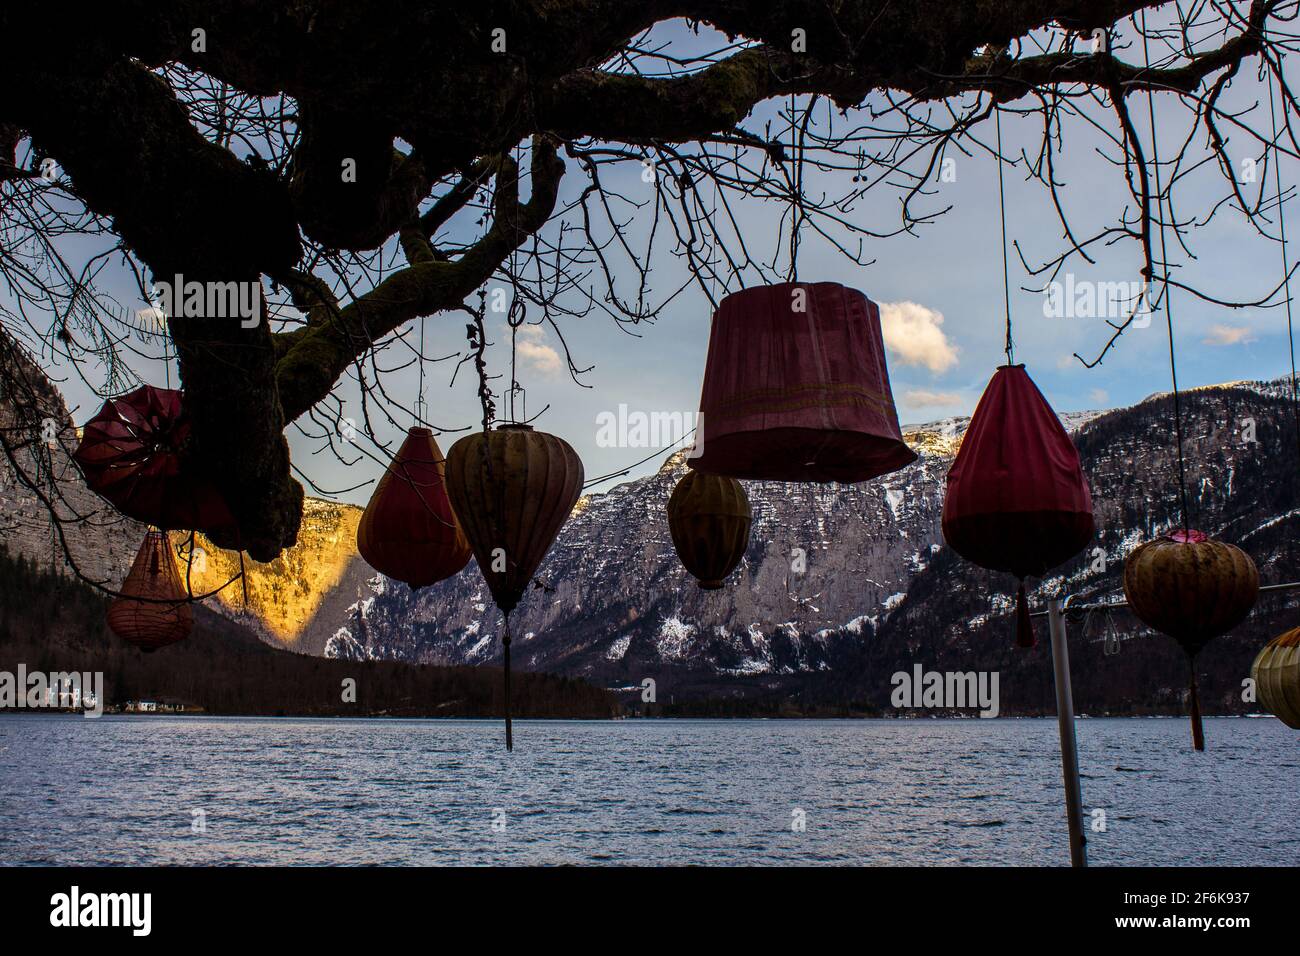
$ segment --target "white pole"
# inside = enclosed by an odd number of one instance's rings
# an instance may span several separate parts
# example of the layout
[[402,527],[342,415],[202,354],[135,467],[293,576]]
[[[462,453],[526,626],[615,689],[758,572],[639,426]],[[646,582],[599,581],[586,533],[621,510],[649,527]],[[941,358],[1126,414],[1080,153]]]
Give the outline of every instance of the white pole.
[[1072,867],[1087,867],[1086,842],[1083,826],[1083,815],[1068,652],[1065,623],[1061,598],[1049,599],[1049,619],[1063,776],[1066,799]]

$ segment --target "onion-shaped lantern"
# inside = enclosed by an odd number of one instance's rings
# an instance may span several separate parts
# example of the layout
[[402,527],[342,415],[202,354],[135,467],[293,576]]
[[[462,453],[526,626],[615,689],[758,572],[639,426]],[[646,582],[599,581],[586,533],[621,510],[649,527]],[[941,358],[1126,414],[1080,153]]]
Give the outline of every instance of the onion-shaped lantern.
[[504,424],[492,431],[467,435],[454,444],[447,455],[446,482],[451,502],[494,600],[505,617],[503,643],[506,737],[507,749],[512,749],[510,706],[510,643],[509,614],[517,605],[581,493],[585,471],[576,452],[562,439],[521,424]]
[[235,521],[222,494],[211,480],[184,467],[182,452],[192,430],[188,416],[184,413],[181,391],[145,385],[124,396],[108,400],[83,429],[83,436],[74,456],[90,488],[109,501],[122,514],[162,529],[201,529],[209,531],[233,527]]
[[960,556],[985,569],[1010,573],[1020,581],[1017,593],[1017,645],[1032,648],[1034,640],[1024,583],[1026,577],[1038,577],[1082,551],[1095,532],[1091,496],[1075,447],[1056,415],[1021,365],[999,367],[982,395],[949,473],[941,523],[945,540]]
[[713,318],[696,444],[699,453],[687,462],[700,471],[737,478],[811,482],[860,482],[904,467],[918,457],[902,440],[887,371],[878,306],[861,293],[833,282],[781,284],[740,290],[723,299]]
[[145,652],[151,652],[184,639],[192,629],[192,612],[188,602],[188,593],[182,581],[167,535],[159,531],[150,531],[146,535],[117,597],[110,604],[107,615],[108,626],[117,636]]
[[446,490],[444,459],[430,428],[412,427],[374,492],[357,527],[358,550],[369,565],[385,575],[417,589],[454,576],[468,564],[471,554],[469,543],[457,521]]
[[1251,674],[1260,704],[1290,728],[1300,730],[1300,628],[1294,628],[1278,636],[1262,648],[1252,664]]
[[726,577],[733,572],[746,552],[752,520],[750,503],[740,482],[732,478],[691,471],[679,481],[671,494],[668,505],[668,520],[673,543],[681,562],[705,590],[720,590]]
[[1148,626],[1174,638],[1184,650],[1189,661],[1191,722],[1195,750],[1205,750],[1195,671],[1195,656],[1207,642],[1241,624],[1254,606],[1259,590],[1258,570],[1249,556],[1236,546],[1213,540],[1198,531],[1181,531],[1141,544],[1126,558],[1123,582],[1129,608]]

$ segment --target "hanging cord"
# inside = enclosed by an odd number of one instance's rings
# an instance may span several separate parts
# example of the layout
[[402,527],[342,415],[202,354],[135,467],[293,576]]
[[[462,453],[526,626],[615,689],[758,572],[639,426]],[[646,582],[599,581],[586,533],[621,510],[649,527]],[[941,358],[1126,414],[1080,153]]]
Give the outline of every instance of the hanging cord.
[[[1166,239],[1166,228],[1157,131],[1155,122],[1152,90],[1148,84],[1147,93],[1149,118],[1152,141],[1152,154],[1156,192],[1156,213],[1158,217],[1163,292],[1169,349],[1169,360],[1172,384],[1179,481],[1180,505],[1183,529],[1185,536],[1190,528],[1180,393],[1177,377],[1175,345],[1172,310],[1172,291],[1169,285],[1169,269]],[[1148,72],[1151,68],[1145,9],[1141,15],[1141,27],[1145,68]],[[1173,213],[1170,200],[1170,218]]]
[[[1292,303],[1289,280],[1290,274],[1287,255],[1287,238],[1285,226],[1284,201],[1280,172],[1281,156],[1277,143],[1280,135],[1277,123],[1273,85],[1271,79],[1268,85],[1271,123],[1273,132],[1273,160],[1276,188],[1279,206],[1278,210],[1283,276],[1286,310],[1294,419],[1296,428],[1297,450],[1300,454],[1300,391],[1297,387],[1297,375],[1293,326]],[[1279,74],[1278,83],[1282,82]]]
[[427,416],[427,409],[425,401],[424,367],[425,343],[425,322],[422,317],[419,321],[419,353],[417,357],[418,373],[418,389],[415,412],[416,424],[423,427]]
[[511,704],[511,663],[510,656],[511,638],[509,614],[507,611],[504,615],[504,630],[502,639],[503,649],[504,691],[504,712],[507,750],[511,752],[513,748],[512,731]]
[[1000,109],[995,106],[995,119],[997,146],[996,164],[998,173],[999,199],[1000,209],[1003,277],[1004,283],[1005,333],[1004,350],[1008,366],[1014,365],[1014,347],[1009,292],[1009,268],[1007,244],[1007,223],[1004,182],[1002,133]]

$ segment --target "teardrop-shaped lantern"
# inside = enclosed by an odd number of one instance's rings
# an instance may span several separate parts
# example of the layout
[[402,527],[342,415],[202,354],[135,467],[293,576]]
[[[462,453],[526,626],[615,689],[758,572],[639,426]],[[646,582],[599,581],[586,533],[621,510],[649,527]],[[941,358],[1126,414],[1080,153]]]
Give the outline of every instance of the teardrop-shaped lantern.
[[120,589],[121,595],[111,602],[107,614],[107,622],[111,630],[123,640],[147,652],[181,641],[189,634],[192,628],[192,612],[187,599],[188,595],[179,572],[167,535],[158,531],[150,531],[146,536]]
[[946,543],[963,558],[985,569],[1010,573],[1019,579],[1017,598],[1017,645],[1032,648],[1034,639],[1024,587],[1025,577],[1038,577],[1079,553],[1093,536],[1094,522],[1090,493],[1074,445],[1049,404],[1020,365],[999,367],[980,399],[949,472],[941,525]]
[[1294,628],[1278,636],[1262,648],[1252,664],[1251,672],[1260,704],[1290,728],[1300,730],[1300,628]]
[[745,289],[724,297],[714,315],[702,392],[697,454],[687,461],[694,469],[735,478],[814,482],[860,482],[904,467],[918,457],[902,440],[888,376],[878,307],[861,293],[833,282],[789,283]]
[[1239,625],[1252,610],[1258,596],[1259,582],[1258,570],[1249,556],[1237,546],[1210,539],[1199,531],[1177,532],[1139,545],[1125,560],[1123,587],[1131,611],[1149,627],[1175,638],[1188,656],[1190,675],[1190,705],[1194,748],[1205,750],[1195,671],[1195,656],[1207,642]]
[[562,439],[521,424],[503,424],[490,432],[467,435],[452,445],[447,458],[446,483],[453,507],[496,604],[505,616],[503,644],[507,749],[513,749],[510,713],[510,617],[581,493],[585,472],[576,452]]
[[668,522],[674,546],[682,563],[704,590],[720,590],[725,579],[739,564],[747,548],[752,518],[751,506],[740,482],[732,478],[690,471],[678,483],[671,494],[668,505]]
[[412,427],[374,492],[357,527],[357,549],[369,565],[384,574],[418,589],[453,576],[468,564],[472,551],[452,509],[445,483],[445,461],[431,430],[423,427]]

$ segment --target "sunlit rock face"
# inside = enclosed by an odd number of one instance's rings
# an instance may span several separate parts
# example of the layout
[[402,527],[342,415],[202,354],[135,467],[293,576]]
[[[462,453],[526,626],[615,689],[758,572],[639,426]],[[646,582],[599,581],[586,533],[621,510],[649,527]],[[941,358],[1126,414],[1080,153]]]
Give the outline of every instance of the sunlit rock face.
[[321,653],[335,629],[328,624],[346,612],[345,595],[356,592],[372,573],[356,551],[356,529],[362,510],[350,505],[307,499],[297,543],[270,563],[260,563],[244,557],[245,581],[235,581],[242,569],[239,554],[216,548],[201,535],[196,536],[192,561],[186,535],[172,535],[179,552],[182,576],[188,575],[194,594],[217,592],[208,602],[271,642],[307,653]]
[[[702,592],[678,562],[667,527],[665,503],[687,466],[674,455],[655,474],[582,498],[511,620],[516,666],[582,675],[611,686],[631,686],[650,676],[670,696],[805,692],[833,697],[858,692],[887,699],[873,684],[913,661],[999,664],[1022,666],[1009,652],[1012,581],[962,563],[943,543],[940,524],[945,477],[968,422],[959,418],[903,429],[919,460],[896,473],[854,486],[745,482],[755,517],[748,552],[722,591]],[[382,658],[444,664],[476,664],[500,661],[502,622],[474,562],[453,579],[417,592],[370,570],[355,552],[359,508],[309,499],[298,544],[267,565],[247,561],[247,598],[238,582],[208,600],[213,607],[253,627],[267,641],[305,653],[343,658]],[[1287,383],[1248,383],[1194,390],[1184,397],[1189,487],[1195,526],[1246,547],[1269,583],[1300,574],[1297,451]],[[1118,593],[1123,558],[1133,546],[1179,522],[1169,398],[1155,396],[1129,409],[1065,415],[1093,490],[1098,534],[1087,550],[1037,586],[1034,601],[1061,589],[1089,599]],[[128,521],[84,529],[78,544],[90,566],[121,576],[144,530]],[[35,557],[49,553],[48,522],[10,483],[0,488],[6,521],[27,530],[3,532],[16,549]],[[187,545],[178,534],[176,543],[196,594],[214,590],[238,575],[239,556],[213,548],[199,536],[193,566],[185,558]],[[1078,622],[1078,633],[1101,646],[1095,619]],[[94,496],[66,475],[67,496]],[[1119,619],[1128,638],[1144,633],[1130,619]],[[1120,666],[1108,657],[1111,688]],[[1170,695],[1183,686],[1171,676]],[[1091,674],[1075,676],[1083,688]]]

